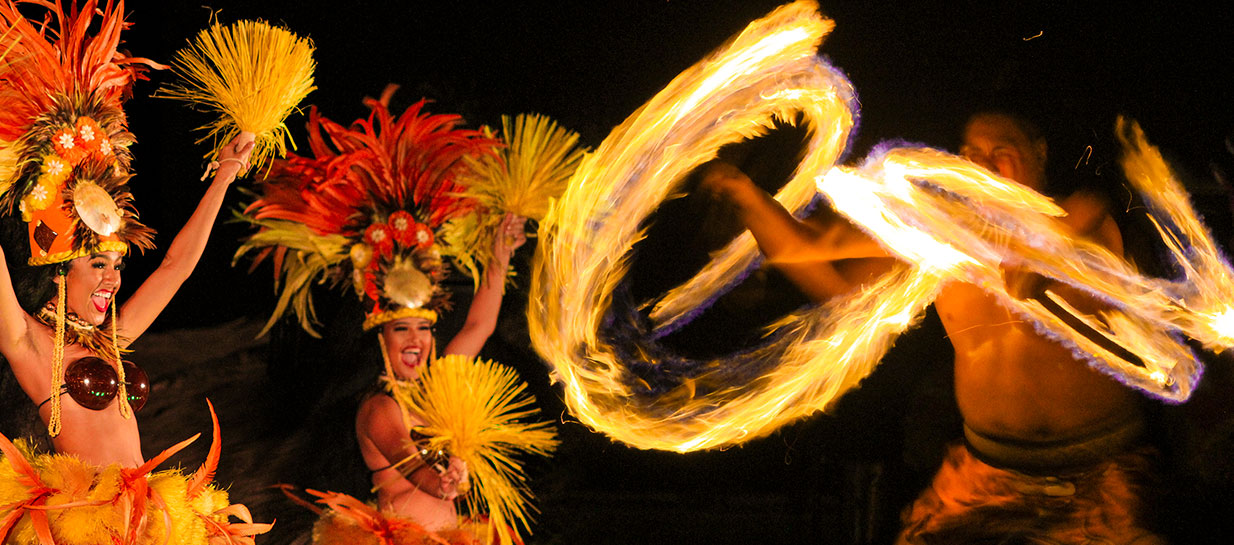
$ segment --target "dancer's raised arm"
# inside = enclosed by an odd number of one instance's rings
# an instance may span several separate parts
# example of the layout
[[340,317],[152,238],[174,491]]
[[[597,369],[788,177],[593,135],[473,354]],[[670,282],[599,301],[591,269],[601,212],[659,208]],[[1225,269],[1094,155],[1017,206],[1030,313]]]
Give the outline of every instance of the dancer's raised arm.
[[240,171],[248,165],[249,156],[253,148],[254,134],[242,133],[219,151],[219,165],[212,182],[194,212],[170,245],[161,264],[136,291],[122,307],[118,325],[120,335],[130,342],[140,336],[159,315],[194,269],[203,252],[229,186]]
[[[751,232],[768,262],[787,276],[802,292],[813,300],[820,301],[848,292],[873,276],[886,270],[890,259],[869,260],[865,258],[891,258],[889,254],[875,241],[825,205],[805,219],[798,219],[734,165],[717,160],[702,166],[699,190],[730,205],[737,220]],[[848,261],[844,265],[835,262]]]
[[476,356],[496,328],[499,313],[504,292],[504,285],[510,259],[514,252],[526,242],[524,227],[527,219],[507,213],[503,220],[498,235],[495,239],[492,262],[484,269],[484,277],[470,304],[465,322],[461,329],[445,347],[444,354],[458,354],[470,356]]
[[21,307],[15,291],[4,251],[0,248],[0,352],[14,367],[14,372],[20,375],[22,362],[39,360],[37,344],[32,342],[29,337],[33,319]]

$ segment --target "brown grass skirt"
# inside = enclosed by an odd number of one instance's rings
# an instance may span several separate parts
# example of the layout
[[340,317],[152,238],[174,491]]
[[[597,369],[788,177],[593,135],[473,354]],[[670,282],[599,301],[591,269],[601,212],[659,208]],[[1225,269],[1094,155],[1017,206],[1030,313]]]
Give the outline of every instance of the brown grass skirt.
[[1031,475],[988,465],[980,460],[963,444],[951,446],[942,466],[931,484],[903,514],[904,528],[897,544],[977,543],[1156,544],[1165,542],[1142,526],[1144,486],[1156,452],[1146,446],[1110,456],[1089,468],[1053,476]]

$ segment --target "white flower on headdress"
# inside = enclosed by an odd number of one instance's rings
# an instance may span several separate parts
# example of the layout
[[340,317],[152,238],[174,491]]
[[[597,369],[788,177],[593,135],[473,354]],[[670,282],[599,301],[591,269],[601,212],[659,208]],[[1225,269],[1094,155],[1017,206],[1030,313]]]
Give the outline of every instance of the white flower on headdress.
[[88,125],[83,125],[78,128],[78,135],[83,142],[90,142],[94,140],[95,136],[94,131],[92,127]]
[[54,155],[49,155],[44,157],[42,164],[42,172],[57,182],[62,180],[67,176],[69,167],[63,159]]
[[49,194],[45,187],[41,184],[37,184],[30,192],[30,195],[32,202],[39,202],[44,200],[48,198]]
[[52,202],[57,193],[59,187],[56,182],[50,179],[46,176],[41,176],[35,185],[26,195],[22,200],[25,207],[24,212],[32,212],[46,209]]
[[58,144],[62,147],[68,149],[74,148],[75,144],[73,135],[66,132],[62,132],[58,137]]
[[106,138],[102,138],[99,144],[99,151],[102,155],[106,156],[112,154],[112,149],[110,139]]

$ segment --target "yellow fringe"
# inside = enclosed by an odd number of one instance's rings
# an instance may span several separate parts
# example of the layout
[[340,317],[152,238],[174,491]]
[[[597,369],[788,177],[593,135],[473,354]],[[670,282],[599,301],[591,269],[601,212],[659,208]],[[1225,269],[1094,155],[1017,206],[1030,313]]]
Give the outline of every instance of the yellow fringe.
[[60,391],[63,384],[64,374],[63,359],[64,355],[65,319],[66,309],[65,305],[67,276],[63,274],[58,274],[57,291],[56,318],[53,342],[52,373],[50,398],[51,396],[51,413],[48,430],[49,436],[53,438],[59,435],[61,428],[61,412]]
[[550,422],[527,422],[539,414],[534,400],[514,370],[491,361],[485,361],[459,355],[448,355],[435,360],[421,372],[419,382],[393,382],[392,395],[399,404],[418,415],[426,424],[417,430],[429,437],[428,448],[445,450],[466,462],[473,484],[473,494],[468,495],[468,506],[472,514],[487,512],[495,528],[510,530],[499,532],[502,545],[512,544],[520,528],[529,530],[529,511],[534,510],[521,463],[514,455],[521,453],[548,456],[558,445],[555,430]]
[[295,147],[284,121],[308,93],[314,90],[313,75],[315,64],[312,58],[314,47],[310,39],[298,37],[286,29],[272,26],[263,21],[240,21],[225,27],[218,23],[201,32],[188,47],[177,52],[172,63],[172,69],[184,81],[161,88],[159,96],[190,102],[221,115],[219,119],[204,126],[209,133],[199,141],[212,140],[215,150],[208,157],[217,157],[219,148],[241,132],[251,132],[257,135],[250,163],[259,168],[276,155],[285,156],[288,141]]
[[[387,350],[387,345],[384,339],[384,334],[379,333],[378,336],[379,345],[384,366],[384,377],[390,381],[397,381],[398,377],[394,374],[391,363],[388,357]],[[407,421],[404,417],[404,424],[407,425]]]
[[118,340],[117,327],[117,303],[114,298],[110,301],[111,323],[111,338],[114,355],[114,363],[118,379],[118,405],[120,413],[124,419],[129,419],[132,415],[132,410],[129,401],[121,351]]
[[373,313],[366,318],[361,329],[368,331],[392,321],[410,317],[415,318],[422,318],[430,322],[430,324],[435,324],[438,317],[437,313],[433,310],[421,307],[412,308],[408,307],[400,307],[393,310],[382,311]]
[[[387,351],[387,345],[384,339],[384,334],[379,332],[378,337],[379,345],[384,366],[384,374],[381,378],[385,385],[386,391],[392,394],[398,389],[407,387],[415,382],[402,379],[394,373]],[[405,404],[399,403],[401,419],[404,427],[410,430],[413,426],[411,417]],[[434,338],[434,342],[430,345],[430,349],[428,361],[434,361],[436,358],[436,342]],[[376,492],[380,485],[371,488],[370,492]],[[400,465],[404,462],[399,462],[396,466]]]

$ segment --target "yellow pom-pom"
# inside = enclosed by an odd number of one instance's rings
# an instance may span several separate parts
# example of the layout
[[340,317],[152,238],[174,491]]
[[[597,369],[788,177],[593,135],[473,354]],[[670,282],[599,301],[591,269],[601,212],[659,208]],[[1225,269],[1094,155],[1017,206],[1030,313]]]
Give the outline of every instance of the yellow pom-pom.
[[504,147],[497,150],[496,154],[464,158],[470,168],[458,181],[467,187],[465,194],[477,200],[486,208],[504,213],[510,213],[540,221],[547,213],[549,202],[563,193],[570,178],[586,154],[586,149],[577,147],[579,135],[560,126],[550,118],[536,114],[521,114],[513,118],[506,116],[502,117]]
[[32,211],[44,210],[51,204],[59,193],[59,187],[55,181],[46,175],[42,175],[38,180],[34,188],[24,197],[22,201],[26,208]]
[[500,529],[500,543],[507,545],[516,540],[518,528],[528,529],[531,497],[517,453],[548,456],[558,445],[555,430],[550,422],[532,421],[539,414],[533,399],[514,370],[491,361],[479,360],[460,355],[449,355],[432,361],[422,372],[418,383],[394,383],[392,394],[398,403],[420,417],[424,424],[418,430],[429,437],[428,448],[444,450],[466,462],[473,484],[474,493],[467,497],[471,513],[487,512],[495,527]]
[[42,174],[39,180],[48,179],[52,185],[58,185],[69,177],[72,171],[72,165],[54,153],[48,153],[43,157],[40,169]]
[[160,89],[160,96],[187,101],[220,115],[219,119],[204,126],[209,132],[201,141],[211,139],[216,150],[242,132],[251,132],[257,135],[251,163],[259,167],[276,155],[283,156],[291,139],[284,120],[306,95],[314,89],[313,76],[315,65],[312,56],[314,47],[309,39],[299,37],[287,30],[259,21],[240,21],[227,27],[218,23],[199,33],[190,46],[177,52],[170,67],[184,81]]
[[446,235],[451,245],[457,245],[460,264],[473,278],[478,289],[480,278],[476,265],[485,266],[491,261],[493,243],[506,212],[537,221],[544,218],[552,200],[561,196],[569,180],[587,153],[586,148],[577,146],[580,135],[561,126],[546,116],[535,114],[521,114],[515,117],[502,116],[502,136],[505,146],[496,150],[494,154],[464,157],[468,168],[459,175],[458,182],[466,187],[464,195],[474,200],[489,213],[468,223],[457,222]]

